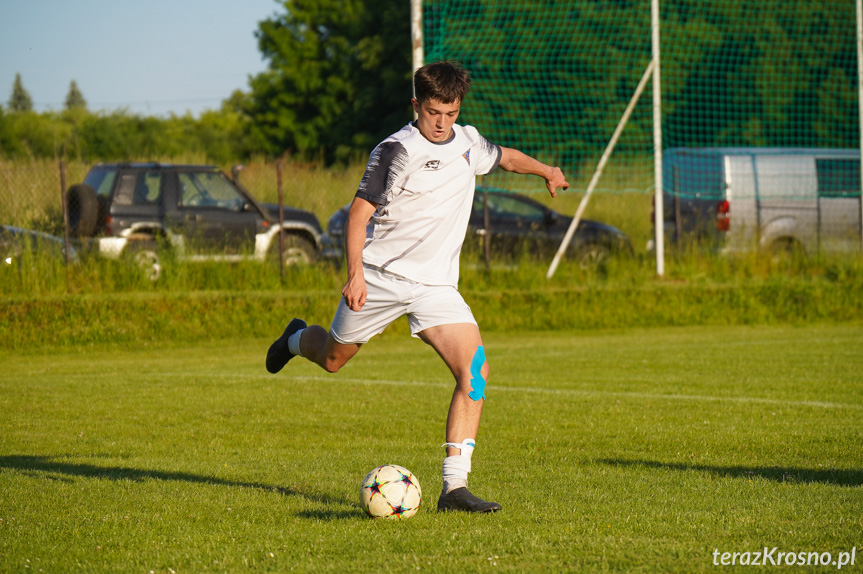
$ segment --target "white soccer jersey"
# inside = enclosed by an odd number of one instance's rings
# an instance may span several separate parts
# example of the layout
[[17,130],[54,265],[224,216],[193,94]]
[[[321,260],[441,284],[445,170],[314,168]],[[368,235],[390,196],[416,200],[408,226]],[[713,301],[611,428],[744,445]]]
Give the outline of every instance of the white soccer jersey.
[[488,174],[497,167],[501,157],[501,147],[488,141],[472,126],[452,125],[453,136],[445,142],[434,143],[426,139],[413,124],[409,124],[378,145],[373,151],[356,195],[379,206],[368,225],[363,257],[363,263],[426,285],[451,285],[457,288],[459,273],[459,258],[472,206],[476,175]]

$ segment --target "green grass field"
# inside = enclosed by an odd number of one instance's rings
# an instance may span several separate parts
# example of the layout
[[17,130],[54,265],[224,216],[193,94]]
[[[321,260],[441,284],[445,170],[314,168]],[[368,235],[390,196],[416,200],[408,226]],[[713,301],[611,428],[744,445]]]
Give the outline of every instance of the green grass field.
[[[434,512],[440,484],[444,419],[452,387],[449,373],[431,349],[401,333],[385,334],[372,342],[336,376],[296,359],[277,377],[265,373],[263,360],[269,339],[240,339],[215,342],[37,349],[0,355],[0,571],[84,572],[321,571],[449,572],[589,570],[691,572],[716,570],[714,551],[744,553],[776,548],[774,553],[829,552],[834,560],[856,548],[856,564],[842,570],[859,571],[863,562],[863,325],[685,327],[549,333],[487,333],[485,340],[492,371],[471,481],[473,491],[503,504],[503,512],[485,517]],[[368,520],[357,503],[360,481],[369,469],[388,461],[416,472],[424,488],[424,504],[417,516],[402,522]],[[788,570],[831,571],[834,565]]]

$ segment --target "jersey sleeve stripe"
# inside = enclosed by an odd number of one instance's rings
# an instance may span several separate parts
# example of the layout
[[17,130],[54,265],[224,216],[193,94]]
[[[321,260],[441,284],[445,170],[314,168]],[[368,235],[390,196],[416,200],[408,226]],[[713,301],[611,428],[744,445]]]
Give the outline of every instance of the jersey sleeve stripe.
[[369,201],[378,205],[386,205],[393,186],[397,180],[407,169],[408,155],[407,150],[400,142],[384,141],[375,148],[371,155],[367,167],[355,196]]

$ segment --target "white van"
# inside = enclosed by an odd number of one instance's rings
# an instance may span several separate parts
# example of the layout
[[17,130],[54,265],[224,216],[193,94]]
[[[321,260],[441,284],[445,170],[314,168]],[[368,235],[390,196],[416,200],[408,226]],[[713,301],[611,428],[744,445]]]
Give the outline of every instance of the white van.
[[770,252],[802,250],[806,253],[859,251],[862,243],[861,208],[860,151],[855,149],[769,148],[673,148],[663,151],[664,231],[672,244],[699,241],[725,252],[760,250]]

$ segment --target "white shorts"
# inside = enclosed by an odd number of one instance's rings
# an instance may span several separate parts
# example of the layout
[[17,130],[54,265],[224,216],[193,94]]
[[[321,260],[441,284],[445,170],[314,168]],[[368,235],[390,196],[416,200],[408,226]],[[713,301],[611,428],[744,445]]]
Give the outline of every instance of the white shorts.
[[468,323],[476,325],[476,321],[470,309],[456,288],[451,286],[432,286],[421,284],[390,273],[364,266],[364,273],[367,289],[367,299],[361,311],[351,311],[342,297],[329,331],[336,341],[343,344],[364,344],[401,316],[407,314],[412,336],[417,337],[419,332],[438,325]]

